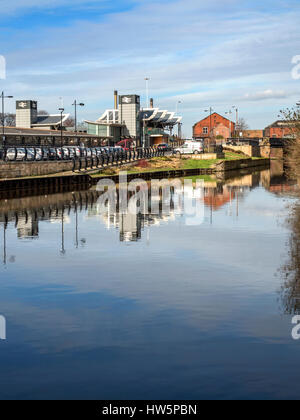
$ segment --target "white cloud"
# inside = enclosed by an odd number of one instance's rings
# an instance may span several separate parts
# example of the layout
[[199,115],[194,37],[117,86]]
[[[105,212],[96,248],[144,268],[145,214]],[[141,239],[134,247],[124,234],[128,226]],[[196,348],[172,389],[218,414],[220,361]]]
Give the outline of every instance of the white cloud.
[[288,94],[283,90],[276,90],[269,89],[259,92],[252,93],[248,93],[245,95],[245,99],[252,101],[265,100],[276,99],[287,98]]
[[[8,86],[12,88],[18,84],[28,87],[27,94],[41,100],[47,105],[55,106],[58,96],[64,96],[67,100],[79,95],[88,105],[83,111],[96,118],[103,108],[111,105],[113,89],[144,94],[144,78],[146,74],[151,76],[150,90],[157,103],[175,108],[176,97],[184,99],[181,107],[188,133],[203,107],[210,105],[225,109],[234,103],[245,109],[245,117],[250,116],[255,129],[262,119],[261,110],[255,115],[247,107],[251,102],[263,103],[273,98],[274,108],[266,111],[264,125],[268,124],[286,101],[291,100],[299,85],[291,78],[291,57],[299,52],[299,9],[293,1],[294,9],[279,9],[273,14],[270,10],[280,3],[275,1],[268,12],[266,7],[244,5],[234,0],[224,3],[218,0],[209,2],[184,0],[162,2],[136,1],[136,7],[129,11],[108,15],[100,22],[87,22],[78,20],[68,27],[44,28],[33,36],[32,31],[20,30],[16,31],[11,41],[15,47],[7,54],[8,68]],[[11,6],[33,5],[32,1],[10,2]],[[40,7],[47,7],[46,2],[41,1]],[[87,3],[77,0],[76,5]],[[64,4],[69,4],[69,0],[63,0]],[[22,97],[26,94],[24,87]]]
[[13,0],[9,1],[5,0],[0,0],[1,14],[8,14],[25,12],[29,9],[35,8],[42,9],[52,9],[56,7],[79,6],[85,7],[83,6],[86,4],[106,2],[108,0],[51,0],[51,2],[48,0]]

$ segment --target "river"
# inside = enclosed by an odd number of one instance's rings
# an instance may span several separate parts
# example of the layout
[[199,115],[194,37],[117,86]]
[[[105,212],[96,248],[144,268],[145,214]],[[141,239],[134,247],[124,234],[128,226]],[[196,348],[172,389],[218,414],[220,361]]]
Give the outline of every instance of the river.
[[223,399],[262,398],[267,399],[300,398],[299,363],[300,342],[292,338],[292,317],[298,313],[299,279],[298,243],[300,238],[297,186],[277,171],[264,170],[253,174],[231,176],[226,180],[204,179],[203,196],[197,200],[203,204],[204,213],[192,218],[183,213],[156,214],[122,215],[117,210],[99,214],[98,194],[96,190],[35,195],[18,199],[3,198],[0,202],[0,313],[6,319],[6,340],[0,340],[0,399]]

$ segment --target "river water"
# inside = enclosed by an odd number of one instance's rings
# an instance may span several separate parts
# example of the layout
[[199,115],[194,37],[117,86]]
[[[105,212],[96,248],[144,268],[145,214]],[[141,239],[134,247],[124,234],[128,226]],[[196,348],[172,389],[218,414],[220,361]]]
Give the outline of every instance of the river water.
[[173,399],[300,398],[299,365],[300,342],[292,338],[292,316],[298,313],[298,298],[300,291],[298,284],[298,213],[292,211],[297,202],[297,187],[285,179],[280,172],[266,170],[258,173],[230,177],[225,181],[205,180],[204,196],[200,200],[204,206],[203,217],[191,224],[184,213],[126,216],[113,212],[99,214],[96,190],[32,196],[19,199],[1,199],[0,204],[0,245],[1,249],[0,284],[0,313],[6,318],[6,340],[0,340],[0,398],[35,399]]

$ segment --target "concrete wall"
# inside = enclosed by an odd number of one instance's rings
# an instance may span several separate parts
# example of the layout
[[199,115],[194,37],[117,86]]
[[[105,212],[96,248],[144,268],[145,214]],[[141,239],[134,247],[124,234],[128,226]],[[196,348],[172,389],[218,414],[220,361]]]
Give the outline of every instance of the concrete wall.
[[0,179],[9,179],[14,178],[36,176],[40,176],[50,174],[60,173],[61,172],[72,171],[73,165],[73,161],[58,161],[50,162],[0,162]]

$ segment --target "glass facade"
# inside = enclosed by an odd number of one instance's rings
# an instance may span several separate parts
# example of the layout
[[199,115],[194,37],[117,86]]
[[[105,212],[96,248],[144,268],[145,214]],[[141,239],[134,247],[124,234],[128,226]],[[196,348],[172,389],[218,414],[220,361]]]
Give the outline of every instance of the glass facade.
[[108,126],[104,125],[88,124],[88,134],[95,135],[102,137],[107,137],[108,135],[107,127]]

